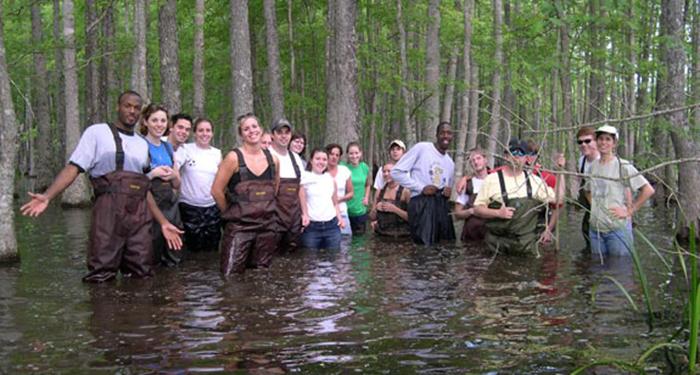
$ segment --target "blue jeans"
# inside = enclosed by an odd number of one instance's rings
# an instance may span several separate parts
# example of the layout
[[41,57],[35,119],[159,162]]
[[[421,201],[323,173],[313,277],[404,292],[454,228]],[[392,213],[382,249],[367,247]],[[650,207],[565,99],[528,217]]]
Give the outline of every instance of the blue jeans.
[[340,249],[341,234],[337,218],[332,218],[334,219],[325,222],[311,221],[307,227],[304,230],[301,237],[301,242],[303,247],[311,249],[330,249],[335,250]]
[[606,232],[601,232],[597,231],[592,228],[589,231],[591,249],[594,256],[598,256],[601,254],[604,256],[630,256],[633,244],[633,235],[631,223],[628,223],[626,227]]

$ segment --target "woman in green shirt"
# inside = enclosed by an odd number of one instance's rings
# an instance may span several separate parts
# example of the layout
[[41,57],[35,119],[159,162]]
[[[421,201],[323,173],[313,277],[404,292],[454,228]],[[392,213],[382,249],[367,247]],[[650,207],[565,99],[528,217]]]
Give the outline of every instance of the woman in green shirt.
[[371,175],[369,166],[362,160],[362,153],[360,146],[357,142],[350,142],[346,148],[348,163],[343,163],[351,172],[351,180],[355,193],[352,199],[347,202],[348,210],[348,214],[353,234],[361,235],[365,233],[368,214],[368,210],[371,182]]

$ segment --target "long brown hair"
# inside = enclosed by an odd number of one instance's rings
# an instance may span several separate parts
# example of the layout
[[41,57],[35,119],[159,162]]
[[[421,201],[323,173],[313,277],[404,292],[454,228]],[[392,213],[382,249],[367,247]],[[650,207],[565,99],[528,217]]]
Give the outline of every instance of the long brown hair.
[[[169,115],[168,111],[164,105],[152,103],[142,109],[141,116],[140,126],[139,130],[140,134],[144,136],[148,134],[148,129],[146,124],[148,119],[155,113],[159,111],[163,111],[166,115],[166,119],[169,121]],[[170,123],[168,123],[165,131],[163,135],[167,135],[169,131]]]

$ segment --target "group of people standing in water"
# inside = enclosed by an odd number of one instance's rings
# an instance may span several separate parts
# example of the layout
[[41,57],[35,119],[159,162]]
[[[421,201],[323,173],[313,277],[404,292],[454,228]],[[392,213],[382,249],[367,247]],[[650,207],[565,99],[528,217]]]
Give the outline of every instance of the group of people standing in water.
[[[510,141],[502,167],[487,170],[487,155],[478,148],[469,151],[469,172],[456,183],[453,161],[448,152],[454,136],[449,122],[438,123],[435,142],[421,142],[408,149],[400,139],[389,143],[389,159],[375,176],[362,158],[361,145],[351,141],[344,149],[339,143],[313,149],[305,160],[306,139],[286,119],[277,119],[267,133],[252,112],[237,118],[239,145],[225,155],[211,144],[214,132],[213,123],[204,117],[194,120],[184,113],[170,115],[165,107],[153,104],[144,107],[139,93],[127,91],[119,95],[116,122],[88,126],[65,167],[44,194],[29,193],[31,200],[20,208],[23,215],[40,216],[52,199],[68,187],[82,173],[89,175],[95,194],[85,281],[100,282],[112,279],[120,272],[125,276],[146,277],[152,275],[155,265],[174,266],[182,260],[182,245],[190,252],[219,251],[221,274],[242,273],[248,268],[268,267],[275,255],[302,247],[314,249],[338,249],[343,236],[364,234],[369,226],[377,234],[390,237],[410,237],[415,243],[427,245],[456,239],[452,217],[464,221],[462,241],[483,241],[494,251],[523,254],[531,252],[536,244],[552,242],[552,232],[564,201],[564,181],[536,163],[539,147],[533,142]],[[582,152],[579,172],[583,175],[604,175],[604,179],[587,178],[579,196],[579,205],[587,208],[583,231],[592,248],[600,254],[619,254],[632,245],[631,217],[653,193],[653,189],[631,164],[613,155],[618,136],[615,128],[607,125],[595,130],[584,127],[576,136]],[[454,209],[450,205],[454,185],[457,197]],[[556,159],[558,168],[564,167],[563,156]],[[632,191],[642,190],[635,200]],[[340,161],[345,152],[348,161]],[[192,132],[194,141],[187,144]]]

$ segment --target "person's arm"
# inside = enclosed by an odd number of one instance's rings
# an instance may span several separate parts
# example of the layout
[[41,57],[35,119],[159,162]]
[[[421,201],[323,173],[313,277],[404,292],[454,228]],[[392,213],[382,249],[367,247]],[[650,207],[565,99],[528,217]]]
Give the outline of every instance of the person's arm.
[[460,219],[466,219],[471,216],[474,215],[474,208],[472,207],[469,208],[465,205],[459,204],[461,203],[456,203],[455,206],[454,213],[454,217]]
[[280,162],[278,157],[274,155],[273,154],[273,158],[275,166],[275,170],[274,183],[275,195],[277,195],[279,191],[280,181]]
[[[333,181],[333,185],[334,189],[332,197],[333,204],[336,212],[336,217],[338,222],[338,226],[342,229],[344,229],[345,228],[345,224],[343,219],[342,218],[339,206],[338,198],[337,193],[337,184],[334,178]],[[349,183],[350,179],[348,179]]]
[[[342,197],[337,197],[337,203],[339,204],[345,202],[346,202],[352,199],[354,195],[354,188],[350,177],[349,175],[345,183],[346,185],[345,191],[345,195]],[[337,187],[336,189],[336,197],[337,195]],[[335,180],[334,178],[334,183],[336,183]]]
[[215,201],[217,206],[221,212],[225,211],[227,207],[227,202],[225,193],[226,191],[227,185],[235,172],[238,171],[239,165],[236,152],[229,152],[219,165],[214,181],[211,188],[211,194]]
[[304,228],[308,226],[310,222],[310,219],[308,213],[308,209],[306,196],[306,192],[304,186],[300,186],[298,193],[299,197],[300,205],[302,212],[302,227]]
[[616,217],[622,219],[628,218],[632,218],[633,216],[643,205],[655,192],[655,189],[648,183],[640,187],[640,191],[635,200],[627,207],[611,207],[610,212]]
[[479,217],[486,219],[500,218],[501,219],[511,219],[516,208],[506,207],[504,203],[499,209],[492,209],[484,205],[478,205],[474,206],[474,214]]
[[167,220],[158,207],[150,191],[148,191],[146,198],[148,207],[154,218],[161,226],[162,233],[170,249],[176,250],[180,250],[182,246],[182,238],[179,236],[185,232],[175,226]]
[[30,201],[23,205],[20,209],[22,215],[33,217],[36,217],[42,214],[46,209],[52,199],[62,192],[73,183],[80,173],[80,169],[76,165],[69,163],[60,172],[46,191],[42,194],[28,192],[28,194],[31,198]]
[[[414,192],[423,192],[428,184],[420,183],[410,172],[416,162],[419,155],[422,150],[422,146],[416,145],[405,154],[394,167],[391,171],[392,178],[400,185]],[[433,186],[434,190],[431,194],[434,194],[437,188]]]
[[465,175],[458,181],[455,187],[457,194],[460,194],[464,192],[466,188],[469,177],[470,176]]
[[364,193],[362,203],[365,206],[369,206],[370,201],[371,185],[372,182],[371,177],[371,171],[368,170],[368,173],[366,178],[365,185]]

